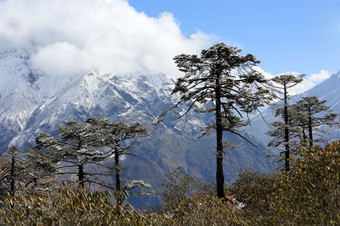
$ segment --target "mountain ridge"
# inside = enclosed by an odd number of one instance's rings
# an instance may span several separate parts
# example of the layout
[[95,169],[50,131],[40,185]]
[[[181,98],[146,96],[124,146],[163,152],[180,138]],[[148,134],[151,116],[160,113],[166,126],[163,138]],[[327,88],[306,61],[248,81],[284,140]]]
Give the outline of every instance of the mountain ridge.
[[[25,59],[11,55],[16,62],[11,64],[14,68],[10,70],[14,75],[4,73],[4,65],[0,66],[0,77],[6,79],[16,75],[21,84],[16,84],[17,88],[1,96],[0,103],[9,102],[1,111],[7,113],[0,115],[0,128],[3,132],[0,137],[2,149],[6,148],[9,144],[16,145],[25,149],[34,144],[34,137],[43,131],[57,136],[57,126],[64,121],[70,121],[74,120],[83,122],[88,116],[105,117],[112,121],[123,120],[130,122],[138,121],[149,131],[150,136],[139,141],[132,151],[137,157],[123,160],[123,179],[142,179],[152,184],[155,189],[160,189],[159,181],[165,173],[175,168],[180,167],[188,174],[206,181],[215,181],[215,135],[198,138],[201,130],[207,122],[211,120],[211,115],[206,115],[190,112],[186,120],[176,120],[184,109],[179,107],[169,113],[162,123],[157,126],[152,125],[153,119],[164,110],[173,104],[173,98],[171,94],[171,85],[173,81],[162,74],[155,75],[138,73],[126,75],[116,75],[103,73],[99,71],[76,75],[72,77],[55,77],[37,73],[30,67],[28,55]],[[243,130],[243,135],[252,140],[258,147],[254,147],[236,135],[225,133],[225,139],[237,144],[237,148],[226,150],[224,165],[226,181],[230,183],[234,180],[239,169],[247,167],[263,172],[267,172],[274,169],[276,165],[269,163],[265,156],[269,151],[261,142]],[[137,198],[135,203],[159,203],[159,196],[155,195],[150,198]],[[25,117],[20,118],[22,126],[12,127],[22,111],[26,112]],[[27,100],[29,104],[22,105],[14,103]],[[20,74],[15,70],[18,65],[23,68]],[[24,79],[31,74],[35,79]]]

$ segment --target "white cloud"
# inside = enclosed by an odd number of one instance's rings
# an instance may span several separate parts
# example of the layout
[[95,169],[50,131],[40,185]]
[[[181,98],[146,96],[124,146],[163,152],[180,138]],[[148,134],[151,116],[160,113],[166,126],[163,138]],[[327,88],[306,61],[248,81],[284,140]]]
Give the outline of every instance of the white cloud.
[[289,94],[292,95],[299,94],[304,92],[314,87],[316,85],[307,79],[304,79],[302,82],[293,87],[289,89]]
[[316,74],[312,74],[308,79],[312,82],[317,83],[329,78],[330,76],[330,72],[325,70],[321,70],[320,73]]
[[252,69],[254,69],[256,71],[260,72],[266,79],[270,79],[274,77],[273,75],[269,73],[264,71],[261,67],[257,66],[253,66]]
[[[43,48],[38,48],[37,53],[32,56],[32,62],[35,68],[43,73],[46,72],[52,75],[76,73],[83,70],[91,70],[91,63],[89,59],[85,58],[89,56],[82,50],[71,44],[67,42],[61,43],[56,43],[52,45],[49,45]],[[58,60],[58,62],[55,61]]]
[[[308,79],[304,79],[302,82],[293,87],[288,90],[289,91],[289,95],[294,95],[302,93],[310,89],[316,85]],[[274,77],[276,75],[269,74],[271,73],[266,72],[261,68],[257,66],[256,65],[253,69],[263,74],[266,79],[270,79]],[[301,73],[295,72],[286,72],[280,74],[290,74],[296,76],[297,76]]]
[[[289,94],[290,95],[294,95],[302,93],[314,87],[315,85],[314,83],[310,81],[305,77],[301,83],[299,83],[288,90]],[[280,73],[283,74],[287,74],[296,76],[296,77],[300,75],[300,73],[293,71],[294,72],[290,72]]]
[[17,47],[25,48],[31,52],[33,68],[49,74],[68,74],[81,70],[98,69],[116,74],[142,72],[158,73],[162,72],[168,75],[178,75],[179,73],[172,59],[176,55],[183,53],[192,54],[199,54],[201,49],[208,47],[213,36],[198,32],[186,38],[182,33],[177,22],[171,13],[161,13],[158,18],[149,17],[144,13],[138,12],[124,0],[33,0],[7,0],[0,3],[0,48]]

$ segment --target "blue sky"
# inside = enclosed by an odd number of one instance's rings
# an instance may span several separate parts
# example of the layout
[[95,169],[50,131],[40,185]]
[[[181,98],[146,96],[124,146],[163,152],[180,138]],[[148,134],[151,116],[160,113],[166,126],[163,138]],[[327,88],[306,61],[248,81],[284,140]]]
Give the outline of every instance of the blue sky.
[[295,71],[309,75],[318,74],[323,70],[331,74],[340,71],[340,1],[332,0],[208,0],[171,0],[167,1],[151,0],[127,0],[138,11],[144,11],[148,16],[156,17],[162,12],[171,12],[179,24],[182,32],[187,36],[199,30],[205,33],[217,35],[218,40],[241,48],[244,53],[253,53],[261,62],[260,67],[271,74],[277,74],[289,71]]
[[156,0],[14,0],[0,0],[0,50],[11,48],[23,48],[30,52],[32,66],[36,71],[47,74],[63,75],[96,69],[115,74],[134,73],[163,73],[170,77],[176,78],[181,75],[173,61],[173,57],[181,53],[192,54],[199,54],[201,50],[217,42],[224,42],[229,45],[236,46],[243,50],[243,54],[252,53],[261,61],[260,67],[266,72],[274,75],[287,72],[297,72],[309,76],[304,87],[307,89],[340,70],[340,0],[170,0],[166,1]]

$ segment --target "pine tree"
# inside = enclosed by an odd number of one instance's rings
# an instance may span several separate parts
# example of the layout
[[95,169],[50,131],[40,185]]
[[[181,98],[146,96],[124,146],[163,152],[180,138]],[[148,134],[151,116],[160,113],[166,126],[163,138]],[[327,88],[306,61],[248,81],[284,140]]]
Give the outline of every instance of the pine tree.
[[[281,92],[283,95],[282,99],[284,103],[283,105],[283,109],[278,109],[275,116],[281,115],[285,123],[275,122],[271,125],[277,128],[272,131],[268,132],[268,135],[275,137],[275,141],[278,137],[280,140],[275,142],[273,139],[275,146],[272,141],[267,145],[277,147],[283,144],[286,150],[279,154],[284,154],[285,165],[284,166],[286,172],[289,171],[290,147],[290,138],[291,134],[290,127],[290,122],[289,107],[288,103],[289,97],[288,89],[293,87],[302,82],[305,75],[303,74],[296,76],[288,74],[283,74],[273,77],[272,81],[276,83],[275,87],[279,90],[283,90]],[[282,140],[279,138],[285,138]],[[281,135],[284,134],[284,136]]]
[[[84,124],[79,123],[74,121],[64,122],[62,126],[58,126],[59,132],[59,137],[54,137],[45,133],[41,133],[36,139],[36,145],[35,150],[41,154],[41,158],[45,158],[46,162],[43,163],[47,166],[51,166],[56,163],[63,162],[60,168],[69,168],[76,167],[77,169],[78,181],[81,186],[84,187],[85,179],[86,174],[84,170],[84,166],[93,156],[95,152],[95,147],[92,145],[95,144],[95,138],[88,127]],[[73,174],[73,172],[65,172],[58,172],[64,174]]]
[[174,106],[170,108],[158,116],[153,123],[158,124],[165,116],[167,112],[184,103],[188,104],[185,112],[180,116],[182,117],[188,113],[191,109],[195,109],[198,113],[214,114],[215,122],[205,128],[204,136],[212,129],[216,130],[216,142],[217,146],[216,153],[216,173],[217,195],[219,198],[224,197],[224,183],[223,160],[224,149],[223,138],[223,130],[237,135],[249,141],[237,130],[248,123],[243,118],[242,112],[247,114],[255,111],[261,106],[269,102],[273,97],[268,89],[264,86],[267,82],[263,75],[251,68],[260,62],[251,54],[244,56],[238,54],[242,51],[235,47],[231,47],[221,43],[213,46],[201,52],[201,56],[181,54],[174,58],[176,64],[180,71],[184,72],[185,76],[177,79],[172,95],[179,95],[179,99]]
[[296,114],[292,115],[295,124],[300,127],[303,133],[303,139],[306,143],[307,140],[306,131],[308,131],[308,135],[309,145],[312,147],[315,140],[313,131],[318,131],[320,126],[325,125],[332,126],[334,123],[334,121],[338,114],[334,113],[330,109],[330,107],[325,105],[326,100],[321,101],[315,96],[311,97],[304,97],[293,105],[292,104],[292,108]]
[[[267,132],[266,134],[274,138],[268,144],[268,146],[276,148],[280,151],[279,156],[272,154],[268,154],[267,157],[271,157],[273,160],[273,162],[280,162],[286,160],[286,147],[287,149],[286,140],[286,129],[288,124],[289,138],[288,136],[289,144],[288,146],[289,150],[289,161],[293,158],[292,154],[295,153],[299,145],[296,138],[297,138],[304,132],[298,124],[298,122],[294,119],[296,114],[292,107],[293,106],[288,106],[287,111],[289,117],[288,118],[287,125],[285,121],[276,121],[271,124],[272,130]],[[276,110],[275,117],[280,117],[284,120],[284,106]],[[280,165],[277,169],[281,170],[286,171],[286,162],[282,165]]]
[[24,158],[22,153],[18,150],[16,146],[11,146],[7,148],[5,155],[8,157],[2,156],[2,162],[3,164],[0,169],[0,193],[9,192],[11,196],[15,196],[16,192],[21,189],[19,188],[25,187],[27,188],[30,183],[34,181],[34,177],[30,173],[30,169],[28,169],[25,163],[26,162]]
[[57,168],[59,168],[57,165],[58,161],[48,156],[48,153],[45,152],[46,150],[42,148],[32,147],[34,148],[29,149],[26,154],[26,158],[24,161],[25,167],[30,170],[30,174],[32,175],[32,180],[27,183],[32,183],[34,188],[35,187],[37,186],[42,187],[46,187],[51,185],[51,182],[55,181],[56,179]]
[[115,187],[117,202],[118,205],[122,204],[123,200],[122,194],[122,190],[130,190],[136,186],[148,187],[148,185],[142,181],[133,181],[123,187],[121,178],[122,168],[120,161],[121,156],[128,155],[135,156],[129,152],[133,146],[136,142],[138,138],[144,137],[148,135],[147,130],[139,123],[133,123],[129,124],[123,121],[110,122],[106,119],[100,119],[93,117],[89,117],[86,121],[90,126],[97,134],[101,138],[97,140],[96,146],[100,147],[104,147],[98,156],[101,161],[105,161],[112,156],[114,156],[114,167],[113,167],[115,174]]
[[[75,174],[71,169],[77,168],[78,181],[81,186],[84,187],[85,182],[95,184],[117,191],[118,195],[126,186],[126,190],[135,188],[135,185],[148,186],[147,184],[137,181],[133,184],[127,184],[123,189],[121,183],[121,173],[122,169],[119,158],[123,155],[133,155],[128,152],[136,142],[139,137],[147,136],[147,130],[142,127],[140,123],[133,123],[129,124],[123,121],[113,122],[109,122],[108,119],[100,119],[93,117],[89,117],[84,124],[72,121],[70,122],[65,122],[63,126],[59,126],[59,135],[55,137],[45,133],[41,133],[36,139],[36,146],[30,153],[31,158],[35,163],[43,172],[55,172],[58,174]],[[108,172],[107,169],[114,169],[116,181],[115,188],[109,184],[90,178],[94,176],[112,176],[112,172]],[[89,172],[85,171],[85,165],[94,164],[106,172]],[[114,167],[108,167],[102,163],[114,156]],[[117,199],[118,204],[122,204],[122,197]],[[66,167],[70,170],[65,170]]]

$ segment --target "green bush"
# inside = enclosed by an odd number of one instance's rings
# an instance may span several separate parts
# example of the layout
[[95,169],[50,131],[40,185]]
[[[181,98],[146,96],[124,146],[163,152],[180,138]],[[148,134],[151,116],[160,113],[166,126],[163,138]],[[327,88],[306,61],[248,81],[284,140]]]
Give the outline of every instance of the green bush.
[[270,216],[273,214],[273,210],[270,205],[271,205],[273,195],[276,190],[275,185],[278,179],[278,173],[262,174],[264,173],[254,172],[248,169],[244,170],[241,170],[238,175],[238,179],[233,183],[229,193],[235,195],[238,201],[244,202],[245,206],[243,210],[247,213],[243,216],[248,219],[255,219],[260,222],[262,218]]
[[170,212],[168,212],[168,215],[172,216],[172,221],[173,225],[243,225],[247,223],[242,217],[242,210],[238,210],[231,204],[215,197],[207,194],[199,193],[179,203],[177,207]]

